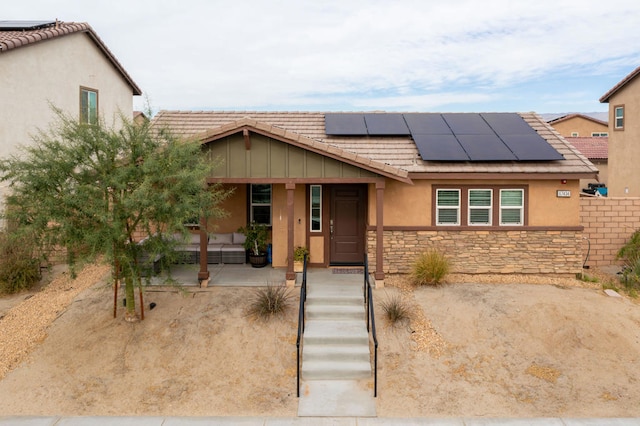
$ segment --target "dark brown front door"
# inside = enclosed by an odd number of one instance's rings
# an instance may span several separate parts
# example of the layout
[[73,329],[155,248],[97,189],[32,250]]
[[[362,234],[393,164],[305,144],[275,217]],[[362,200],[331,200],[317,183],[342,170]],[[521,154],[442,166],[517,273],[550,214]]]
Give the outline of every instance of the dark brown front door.
[[331,188],[330,231],[330,265],[344,265],[363,264],[364,260],[365,232],[365,193],[366,187],[361,185],[336,185]]

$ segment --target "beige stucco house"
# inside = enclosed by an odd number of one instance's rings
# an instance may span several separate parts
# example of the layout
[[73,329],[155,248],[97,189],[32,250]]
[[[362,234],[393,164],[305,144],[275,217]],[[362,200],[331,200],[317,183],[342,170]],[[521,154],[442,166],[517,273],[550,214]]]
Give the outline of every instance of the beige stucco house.
[[0,112],[0,156],[4,157],[15,153],[18,146],[30,143],[31,137],[39,129],[47,129],[54,119],[51,104],[82,120],[91,121],[96,120],[98,116],[109,125],[120,112],[127,117],[133,117],[133,96],[141,95],[141,91],[113,54],[87,23],[49,21],[0,21]]
[[[231,214],[227,219],[209,223],[201,232],[233,232],[255,219],[270,225],[273,267],[286,267],[286,279],[290,282],[295,278],[292,262],[294,246],[303,245],[310,249],[310,264],[318,267],[361,264],[366,252],[378,283],[389,273],[407,273],[417,254],[434,246],[451,256],[454,271],[466,273],[548,273],[573,274],[581,271],[584,252],[579,200],[580,179],[595,178],[598,169],[536,114],[427,114],[287,112],[190,112],[162,111],[153,118],[154,125],[170,128],[179,136],[200,140],[203,155],[224,160],[208,179],[209,183],[219,183],[236,190],[224,206]],[[200,279],[208,278],[206,256],[200,256]],[[526,139],[510,138],[511,126],[528,135]],[[538,157],[534,145],[548,154]],[[396,124],[410,131],[394,130]]]
[[609,170],[608,183],[610,197],[640,197],[640,169],[638,165],[640,158],[640,85],[640,66],[634,70],[600,98],[600,102],[609,103],[609,162],[611,166]]
[[564,137],[604,137],[608,136],[608,123],[583,114],[568,114],[548,121],[549,124]]

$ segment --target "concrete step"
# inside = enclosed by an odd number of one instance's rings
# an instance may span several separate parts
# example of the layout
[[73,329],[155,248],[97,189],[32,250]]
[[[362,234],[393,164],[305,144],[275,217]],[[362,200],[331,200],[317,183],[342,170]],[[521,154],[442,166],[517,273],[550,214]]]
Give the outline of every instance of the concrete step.
[[365,310],[364,306],[360,304],[354,305],[329,305],[316,303],[314,304],[307,305],[306,310],[306,316],[307,320],[361,320],[365,319]]
[[370,362],[370,353],[368,345],[322,345],[312,344],[303,347],[303,362],[319,360],[328,361],[355,361]]
[[306,322],[303,340],[305,346],[312,344],[341,344],[345,345],[354,344],[369,344],[369,336],[366,329],[366,322],[362,319],[360,320],[309,320]]
[[371,366],[369,361],[348,361],[340,362],[316,360],[303,362],[302,371],[302,378],[305,380],[342,380],[363,379],[371,377]]
[[306,304],[308,306],[316,304],[331,305],[364,305],[364,300],[362,295],[336,295],[327,293],[325,294],[307,295]]

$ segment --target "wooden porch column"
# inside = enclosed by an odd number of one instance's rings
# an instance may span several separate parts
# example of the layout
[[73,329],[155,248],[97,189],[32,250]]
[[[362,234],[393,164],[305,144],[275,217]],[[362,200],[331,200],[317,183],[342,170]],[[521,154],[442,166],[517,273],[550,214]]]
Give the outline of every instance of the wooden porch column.
[[199,232],[200,236],[200,270],[198,274],[198,278],[201,287],[207,287],[210,276],[208,269],[207,252],[208,241],[207,224],[207,220],[204,216],[200,218],[200,228]]
[[294,286],[295,284],[296,275],[293,268],[294,236],[294,197],[295,183],[287,183],[285,187],[287,191],[287,263],[286,282],[287,286]]
[[376,183],[376,270],[374,275],[376,284],[376,288],[380,288],[384,287],[384,280],[385,276],[383,270],[383,260],[384,238],[383,230],[384,216],[383,212],[384,210],[384,195],[385,183],[383,179],[382,181]]

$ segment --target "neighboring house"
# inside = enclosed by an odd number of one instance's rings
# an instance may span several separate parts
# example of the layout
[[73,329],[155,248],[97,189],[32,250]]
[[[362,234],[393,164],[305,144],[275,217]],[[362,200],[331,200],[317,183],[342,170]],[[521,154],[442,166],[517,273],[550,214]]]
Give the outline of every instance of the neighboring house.
[[[286,278],[289,284],[295,279],[292,263],[294,247],[302,244],[310,249],[310,265],[322,266],[362,264],[366,251],[377,282],[381,284],[388,273],[407,273],[417,254],[435,246],[451,258],[455,273],[548,273],[575,274],[582,270],[584,247],[580,217],[580,179],[596,178],[598,169],[536,114],[489,113],[485,114],[268,112],[182,112],[162,111],[153,118],[154,125],[172,129],[177,135],[201,141],[204,156],[223,159],[223,165],[214,171],[208,181],[236,189],[223,207],[232,214],[226,219],[207,224],[207,232],[231,232],[253,220],[271,225],[273,267],[287,267]],[[206,256],[201,256],[200,278],[208,278]]]
[[[85,23],[50,21],[0,21],[0,112],[0,157],[16,154],[18,146],[29,144],[33,135],[40,129],[47,130],[55,118],[51,105],[56,106],[72,116],[87,122],[94,122],[99,117],[110,125],[118,113],[133,117],[133,96],[141,95],[141,91],[112,53],[89,25]],[[5,194],[0,188],[0,196]]]
[[581,179],[580,184],[581,188],[589,188],[589,184],[602,184],[606,185],[608,181],[608,137],[567,137],[566,140],[571,144],[587,158],[599,169],[598,179]]
[[549,121],[547,122],[564,137],[604,137],[608,136],[608,123],[583,114],[568,114]]
[[608,178],[609,197],[640,197],[640,79],[636,77],[640,74],[639,66],[600,98],[600,102],[609,104],[609,161],[611,165]]

